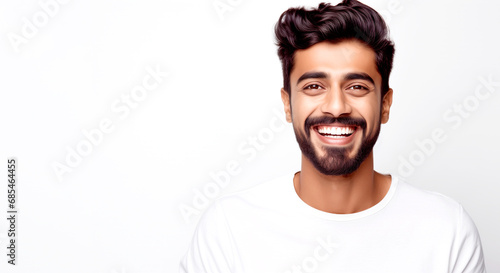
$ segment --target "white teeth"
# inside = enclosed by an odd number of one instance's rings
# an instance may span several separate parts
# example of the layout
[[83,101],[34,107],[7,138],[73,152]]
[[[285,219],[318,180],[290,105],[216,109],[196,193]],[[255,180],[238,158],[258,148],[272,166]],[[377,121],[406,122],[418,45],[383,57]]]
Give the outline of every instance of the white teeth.
[[329,137],[339,138],[340,137],[344,137],[353,133],[354,131],[355,130],[351,127],[331,127],[321,126],[323,127],[319,127],[318,130],[319,133],[327,135]]

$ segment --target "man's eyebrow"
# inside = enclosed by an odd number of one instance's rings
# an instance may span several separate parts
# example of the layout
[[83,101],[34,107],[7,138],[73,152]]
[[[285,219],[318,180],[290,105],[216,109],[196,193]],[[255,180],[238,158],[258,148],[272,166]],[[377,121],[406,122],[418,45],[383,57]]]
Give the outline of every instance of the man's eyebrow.
[[357,80],[355,79],[365,80],[371,82],[374,86],[375,84],[374,80],[368,75],[368,74],[360,72],[361,73],[349,73],[344,76],[344,80]]
[[328,78],[328,75],[326,73],[322,72],[307,72],[302,75],[302,77],[301,75],[297,81],[297,85],[302,81],[306,79],[311,79],[309,78],[318,79],[324,79]]

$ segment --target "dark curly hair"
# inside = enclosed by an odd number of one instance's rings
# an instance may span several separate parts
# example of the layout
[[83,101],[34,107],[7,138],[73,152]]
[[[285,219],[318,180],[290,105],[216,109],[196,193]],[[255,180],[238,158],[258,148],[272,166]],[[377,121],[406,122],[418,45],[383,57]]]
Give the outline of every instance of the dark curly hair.
[[395,47],[389,36],[388,29],[383,19],[374,9],[355,0],[345,0],[335,6],[322,2],[316,9],[290,8],[281,15],[275,27],[276,43],[278,47],[278,55],[282,63],[284,88],[289,95],[291,91],[290,82],[290,76],[294,63],[294,54],[296,50],[309,48],[313,45],[323,41],[337,42],[348,39],[357,39],[374,50],[376,57],[376,65],[382,79],[381,88],[383,97],[389,88],[389,78],[392,67]]

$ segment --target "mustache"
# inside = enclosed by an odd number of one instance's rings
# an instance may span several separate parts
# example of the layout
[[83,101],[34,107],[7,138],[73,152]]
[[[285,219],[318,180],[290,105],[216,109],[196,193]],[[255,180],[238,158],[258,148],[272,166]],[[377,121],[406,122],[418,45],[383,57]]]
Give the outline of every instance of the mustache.
[[305,123],[305,131],[308,136],[310,133],[310,128],[313,126],[323,124],[331,124],[336,123],[345,125],[350,126],[359,126],[362,130],[366,129],[366,121],[362,118],[355,118],[346,116],[338,117],[325,116],[322,116],[318,117],[310,117],[306,118]]

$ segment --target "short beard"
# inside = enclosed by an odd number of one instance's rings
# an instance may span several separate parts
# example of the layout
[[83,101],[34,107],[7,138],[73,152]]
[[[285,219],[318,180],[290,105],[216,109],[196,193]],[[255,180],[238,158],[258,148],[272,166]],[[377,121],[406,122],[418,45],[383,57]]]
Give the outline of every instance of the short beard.
[[[366,121],[360,118],[342,117],[337,118],[324,116],[325,117],[314,118],[308,117],[305,122],[305,134],[298,131],[294,126],[294,130],[297,141],[302,152],[313,164],[318,171],[326,175],[345,176],[350,174],[357,170],[361,164],[368,156],[371,152],[379,136],[381,124],[379,123],[374,135],[366,140]],[[323,158],[320,158],[313,147],[311,140],[310,128],[314,125],[319,124],[331,124],[334,123],[338,123],[346,125],[359,126],[363,133],[361,146],[356,155],[352,158],[348,157],[349,152],[348,148],[330,147],[321,147],[325,150],[326,154]]]

